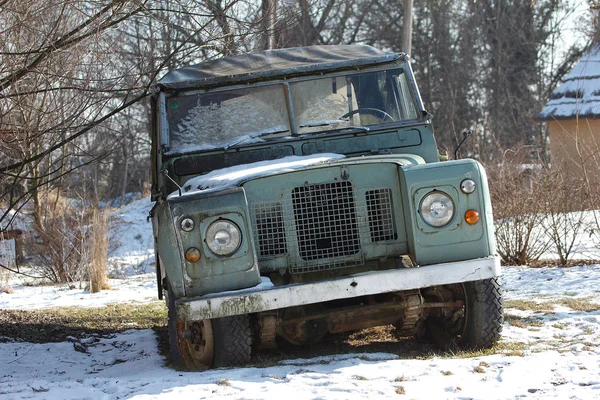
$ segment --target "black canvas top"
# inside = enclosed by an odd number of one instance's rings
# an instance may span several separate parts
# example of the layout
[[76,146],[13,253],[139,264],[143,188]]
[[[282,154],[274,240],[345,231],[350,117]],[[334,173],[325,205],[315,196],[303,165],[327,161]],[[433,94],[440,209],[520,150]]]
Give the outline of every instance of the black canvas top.
[[367,45],[330,45],[326,46],[314,46],[280,49],[231,56],[181,68],[167,74],[158,82],[158,86],[165,89],[182,89],[209,86],[217,84],[228,84],[245,81],[287,76],[293,74],[308,73],[355,66],[361,66],[392,61],[401,58],[403,54],[384,52]]

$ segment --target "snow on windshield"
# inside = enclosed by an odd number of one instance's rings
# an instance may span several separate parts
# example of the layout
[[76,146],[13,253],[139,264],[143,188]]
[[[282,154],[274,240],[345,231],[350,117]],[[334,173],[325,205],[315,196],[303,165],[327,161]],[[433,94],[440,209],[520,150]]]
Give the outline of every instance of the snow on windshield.
[[[342,120],[341,117],[353,109],[357,108],[355,97],[351,88],[347,87],[345,77],[339,77],[335,78],[327,78],[309,81],[304,81],[291,84],[292,101],[301,132],[304,133],[323,130],[323,126],[330,128],[341,128],[357,124],[359,121]],[[322,127],[317,129],[310,129],[310,128]]]
[[[288,156],[275,160],[271,160],[239,165],[231,167],[215,170],[207,174],[196,177],[189,180],[183,185],[184,193],[190,193],[213,188],[222,187],[231,187],[236,185],[247,179],[254,178],[277,172],[286,172],[295,170],[304,167],[332,160],[344,158],[344,155],[329,153],[323,153],[307,156]],[[178,195],[178,190],[169,195],[170,198]]]
[[203,149],[219,148],[236,142],[246,135],[253,137],[271,132],[283,132],[289,130],[286,105],[281,85],[271,86],[212,93],[181,96],[169,99],[167,108],[170,125],[170,148],[175,151],[192,147]]

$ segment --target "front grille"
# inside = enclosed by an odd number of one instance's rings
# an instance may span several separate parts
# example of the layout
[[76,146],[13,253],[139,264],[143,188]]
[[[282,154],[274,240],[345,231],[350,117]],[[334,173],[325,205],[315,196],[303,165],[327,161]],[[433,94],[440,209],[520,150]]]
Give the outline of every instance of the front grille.
[[364,190],[357,190],[350,181],[306,185],[282,190],[276,201],[253,202],[250,206],[252,222],[258,259],[268,268],[279,269],[286,268],[293,274],[344,268],[363,264],[365,260],[365,253],[373,252],[377,243],[397,240],[397,229],[393,212],[392,192],[390,188],[371,188]]
[[397,236],[394,224],[394,220],[392,210],[391,190],[388,188],[372,190],[366,192],[366,201],[369,226],[371,241],[374,242],[396,240]]
[[283,217],[282,207],[280,203],[259,203],[254,205],[253,214],[253,223],[256,235],[258,239],[258,257],[265,258],[286,254],[287,250],[285,230],[285,225]]
[[[296,187],[292,192],[292,200],[296,226],[299,256],[308,263],[308,267],[322,264],[318,262],[310,263],[318,260],[349,256],[359,254],[361,249],[358,225],[352,185],[347,181]],[[347,266],[344,262],[340,267]]]

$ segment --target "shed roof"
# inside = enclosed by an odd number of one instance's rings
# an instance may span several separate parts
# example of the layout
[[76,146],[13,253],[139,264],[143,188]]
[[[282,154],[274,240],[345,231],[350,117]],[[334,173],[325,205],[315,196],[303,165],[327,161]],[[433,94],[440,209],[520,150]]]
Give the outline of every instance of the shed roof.
[[571,119],[576,117],[593,118],[600,118],[600,42],[583,55],[581,59],[564,79],[562,84],[553,92],[552,97],[536,118],[540,120]]
[[208,61],[196,65],[184,67],[166,74],[157,84],[164,89],[181,89],[242,82],[258,79],[281,77],[293,74],[315,72],[388,62],[401,58],[403,54],[384,52],[367,45],[323,45],[270,50],[253,53],[236,55]]

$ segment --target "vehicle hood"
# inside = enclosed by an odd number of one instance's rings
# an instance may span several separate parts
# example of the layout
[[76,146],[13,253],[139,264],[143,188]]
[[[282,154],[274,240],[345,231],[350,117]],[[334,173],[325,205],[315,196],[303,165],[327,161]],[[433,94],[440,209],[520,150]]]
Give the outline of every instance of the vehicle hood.
[[408,154],[378,155],[366,157],[359,157],[345,158],[343,154],[325,153],[304,156],[289,156],[274,160],[267,160],[214,170],[209,173],[192,178],[185,182],[182,188],[182,195],[177,191],[170,194],[167,199],[191,196],[195,194],[214,192],[237,187],[249,180],[282,173],[297,171],[303,169],[314,168],[321,164],[329,164],[343,160],[348,163],[379,162],[392,162],[406,166],[410,165],[425,164],[423,158],[417,155]]
[[[184,183],[182,190],[182,196],[190,195],[195,193],[228,188],[239,186],[242,182],[252,179],[278,173],[295,171],[296,170],[341,159],[345,157],[344,155],[329,153],[323,153],[306,156],[289,156],[274,160],[270,160],[238,165],[231,167],[215,170],[203,175],[192,178]],[[169,195],[169,199],[178,195],[178,190]]]

